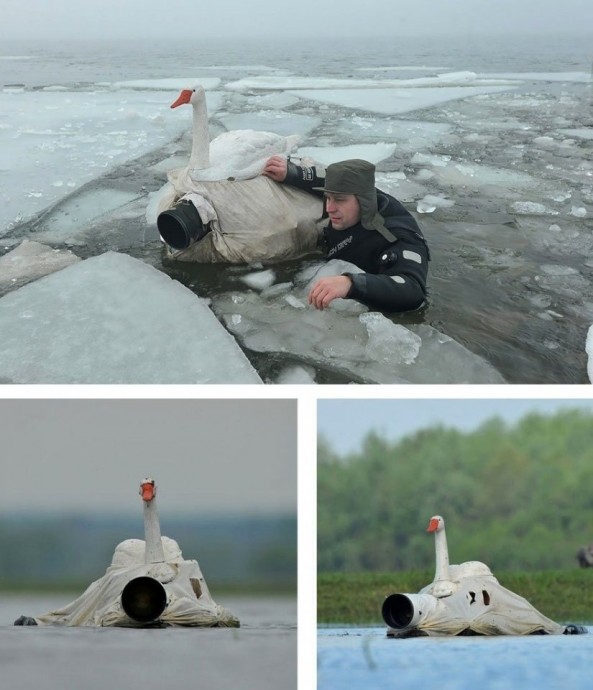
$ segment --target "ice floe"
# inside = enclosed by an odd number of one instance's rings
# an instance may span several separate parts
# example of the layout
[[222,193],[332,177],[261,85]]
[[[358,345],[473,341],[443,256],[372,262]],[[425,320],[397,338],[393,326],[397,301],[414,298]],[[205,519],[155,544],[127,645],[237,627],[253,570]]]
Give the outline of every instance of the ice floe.
[[163,273],[128,255],[107,252],[54,273],[9,293],[0,299],[0,381],[7,383],[86,383],[90,384],[193,383],[261,383],[261,379],[231,336],[224,329],[205,303],[189,290]]
[[401,325],[376,312],[370,312],[363,306],[351,300],[335,300],[328,310],[318,311],[308,306],[306,298],[310,284],[323,275],[341,274],[344,270],[359,271],[356,267],[341,261],[332,261],[322,267],[314,266],[297,277],[295,286],[283,285],[281,291],[273,287],[258,294],[251,292],[234,292],[214,297],[213,308],[247,349],[277,356],[292,356],[311,366],[317,366],[343,374],[364,383],[500,383],[504,380],[491,365],[446,335],[427,325]]

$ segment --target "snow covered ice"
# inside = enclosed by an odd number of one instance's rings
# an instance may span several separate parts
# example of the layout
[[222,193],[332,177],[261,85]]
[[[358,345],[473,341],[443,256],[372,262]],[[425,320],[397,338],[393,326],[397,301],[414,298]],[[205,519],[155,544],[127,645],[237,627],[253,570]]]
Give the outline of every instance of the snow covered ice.
[[[593,177],[590,61],[536,52],[498,50],[495,65],[485,55],[449,52],[428,45],[423,54],[400,55],[396,65],[391,51],[376,44],[354,62],[349,55],[334,55],[330,63],[320,47],[299,59],[271,43],[258,49],[222,44],[197,61],[194,53],[179,46],[174,56],[131,68],[125,53],[101,64],[70,57],[43,59],[43,47],[14,50],[0,66],[0,233],[3,253],[11,251],[25,238],[88,258],[112,250],[126,252],[187,285],[195,295],[210,298],[218,316],[254,362],[261,379],[274,382],[427,380],[500,380],[529,383],[579,383],[587,380],[586,332],[592,320]],[[416,314],[371,319],[354,303],[318,314],[307,305],[296,276],[311,260],[265,267],[171,266],[164,258],[155,225],[155,211],[169,170],[187,164],[191,142],[191,109],[169,109],[180,89],[200,82],[206,88],[212,138],[227,128],[255,128],[302,136],[297,155],[311,157],[325,165],[345,157],[363,157],[378,164],[377,185],[402,201],[419,218],[432,252],[427,306]],[[330,320],[337,336],[328,342],[314,340]],[[274,314],[282,321],[277,333],[269,322]],[[250,330],[261,318],[263,331]],[[450,352],[452,365],[439,358]],[[219,320],[210,323],[225,335]],[[23,284],[8,281],[4,290]]]

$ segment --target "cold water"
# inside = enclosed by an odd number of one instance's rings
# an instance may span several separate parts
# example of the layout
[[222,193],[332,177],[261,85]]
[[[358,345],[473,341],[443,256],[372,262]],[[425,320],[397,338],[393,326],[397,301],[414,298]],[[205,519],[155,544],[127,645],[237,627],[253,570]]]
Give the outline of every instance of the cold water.
[[[167,263],[154,224],[146,220],[150,196],[166,182],[165,160],[186,160],[191,144],[191,113],[168,109],[181,85],[207,81],[212,136],[226,129],[251,128],[302,134],[301,152],[327,163],[334,157],[366,157],[377,163],[379,186],[398,197],[417,217],[429,241],[432,257],[427,306],[416,313],[391,317],[396,324],[429,324],[490,364],[509,383],[586,383],[585,337],[593,316],[592,268],[593,193],[591,43],[581,38],[507,36],[479,39],[469,36],[453,39],[388,39],[342,44],[296,37],[293,42],[205,41],[193,46],[182,42],[164,47],[131,42],[70,44],[3,44],[0,56],[0,182],[0,235],[5,252],[26,236],[56,247],[68,246],[84,258],[113,249],[141,258],[208,298],[223,324],[229,298],[240,301],[253,292],[240,279],[264,267],[190,266]],[[291,346],[274,341],[275,323],[258,322],[258,343],[238,340],[264,380],[298,380],[325,382],[366,381],[359,371],[338,366],[335,355],[349,339],[323,345],[320,357],[308,358],[302,323],[295,326]],[[275,283],[289,283],[316,258],[308,257],[272,267]],[[422,380],[440,365],[436,356]]]

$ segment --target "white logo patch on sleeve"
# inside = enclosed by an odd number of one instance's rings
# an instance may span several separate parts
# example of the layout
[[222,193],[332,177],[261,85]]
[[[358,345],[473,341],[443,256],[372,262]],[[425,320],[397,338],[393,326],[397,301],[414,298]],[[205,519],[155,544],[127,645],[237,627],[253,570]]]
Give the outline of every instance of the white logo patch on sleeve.
[[417,263],[422,264],[422,258],[418,253],[411,251],[407,250],[403,250],[402,255],[404,259],[406,259],[417,262]]
[[393,281],[399,284],[403,284],[406,282],[404,278],[402,276],[396,275],[394,276],[390,276]]

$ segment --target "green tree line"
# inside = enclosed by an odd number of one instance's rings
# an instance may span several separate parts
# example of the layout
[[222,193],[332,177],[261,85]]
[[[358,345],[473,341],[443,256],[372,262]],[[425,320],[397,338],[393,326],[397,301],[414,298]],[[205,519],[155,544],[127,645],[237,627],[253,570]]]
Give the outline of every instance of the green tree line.
[[318,442],[318,568],[320,572],[385,572],[434,568],[434,537],[425,532],[430,517],[438,513],[445,518],[451,563],[480,559],[495,570],[536,570],[577,568],[576,550],[593,540],[593,415],[580,410],[565,410],[554,415],[528,414],[512,426],[495,417],[469,433],[439,426],[425,429],[392,443],[374,431],[367,434],[360,451],[340,457],[322,436]]

